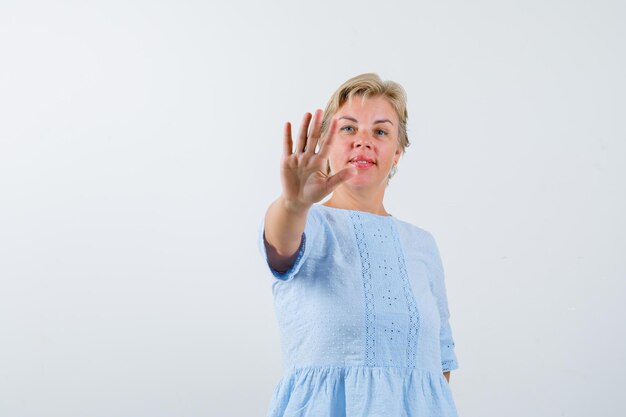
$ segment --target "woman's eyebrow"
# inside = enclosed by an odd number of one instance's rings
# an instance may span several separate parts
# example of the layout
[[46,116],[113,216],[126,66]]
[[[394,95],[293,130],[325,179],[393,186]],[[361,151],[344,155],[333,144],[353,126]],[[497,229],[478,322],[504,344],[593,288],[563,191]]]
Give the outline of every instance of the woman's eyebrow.
[[[390,120],[386,119],[385,119],[375,120],[374,124],[385,123],[390,123],[392,126],[393,124]],[[343,116],[338,119],[339,120],[340,120],[344,119],[352,121],[356,123],[358,123],[358,121],[354,118],[350,116]]]

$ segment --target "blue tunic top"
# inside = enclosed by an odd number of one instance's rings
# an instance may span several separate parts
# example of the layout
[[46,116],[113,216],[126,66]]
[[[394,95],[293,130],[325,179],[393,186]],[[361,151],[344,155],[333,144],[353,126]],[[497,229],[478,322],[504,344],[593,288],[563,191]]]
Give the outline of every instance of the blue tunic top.
[[[269,267],[276,315],[281,336],[281,347],[284,373],[276,386],[269,406],[268,417],[386,417],[393,416],[416,417],[457,416],[451,390],[442,372],[458,368],[449,318],[443,267],[435,240],[428,231],[395,218],[361,211],[332,208],[315,203],[309,210],[296,262],[287,272],[279,272]],[[259,250],[267,263],[267,254],[264,242],[264,219],[262,219],[258,235]]]

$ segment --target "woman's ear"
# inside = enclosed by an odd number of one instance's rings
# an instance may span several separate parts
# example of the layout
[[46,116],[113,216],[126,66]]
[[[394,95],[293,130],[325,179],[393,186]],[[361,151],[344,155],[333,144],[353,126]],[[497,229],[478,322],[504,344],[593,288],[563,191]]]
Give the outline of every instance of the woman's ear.
[[399,161],[399,160],[403,154],[402,148],[398,146],[398,147],[395,153],[394,160],[394,165],[397,165]]

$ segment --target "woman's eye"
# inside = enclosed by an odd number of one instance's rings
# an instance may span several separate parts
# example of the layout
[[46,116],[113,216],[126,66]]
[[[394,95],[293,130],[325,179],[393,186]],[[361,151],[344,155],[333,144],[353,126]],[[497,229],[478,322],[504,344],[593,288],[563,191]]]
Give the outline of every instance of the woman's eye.
[[354,131],[353,127],[351,126],[345,126],[341,128],[341,130],[346,132],[350,132]]
[[377,129],[376,132],[377,135],[386,135],[387,133],[387,132],[381,129]]

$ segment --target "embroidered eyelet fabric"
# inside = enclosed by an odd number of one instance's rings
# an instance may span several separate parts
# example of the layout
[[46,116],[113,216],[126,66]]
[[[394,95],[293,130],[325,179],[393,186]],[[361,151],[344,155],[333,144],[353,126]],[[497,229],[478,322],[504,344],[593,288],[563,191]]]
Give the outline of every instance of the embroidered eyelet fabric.
[[443,267],[435,240],[428,231],[395,218],[366,212],[332,208],[317,204],[310,208],[295,263],[288,271],[278,272],[268,265],[264,234],[264,218],[260,223],[258,238],[259,249],[270,272],[275,311],[280,332],[283,373],[274,390],[267,417],[456,417],[457,413],[451,390],[442,372],[458,369],[449,317]]

